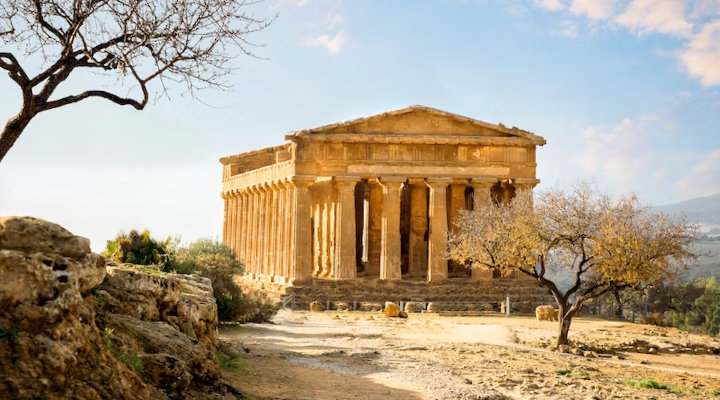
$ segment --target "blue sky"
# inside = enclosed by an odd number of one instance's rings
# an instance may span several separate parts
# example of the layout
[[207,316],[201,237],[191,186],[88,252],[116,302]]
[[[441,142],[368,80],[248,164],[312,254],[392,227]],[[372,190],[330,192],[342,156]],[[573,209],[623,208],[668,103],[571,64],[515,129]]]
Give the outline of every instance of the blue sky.
[[[279,144],[288,132],[418,104],[423,104],[490,122],[520,127],[546,137],[548,144],[538,151],[539,189],[556,185],[565,186],[579,179],[594,179],[602,189],[614,193],[636,193],[645,204],[662,204],[720,192],[720,0],[446,0],[430,1],[270,0],[250,8],[257,16],[278,16],[269,28],[253,37],[259,59],[240,57],[228,91],[203,91],[196,101],[173,86],[171,99],[162,98],[142,112],[96,99],[46,113],[35,119],[0,165],[0,215],[32,215],[59,223],[76,233],[90,238],[96,251],[119,230],[148,228],[156,236],[181,235],[184,241],[221,234],[222,211],[219,157]],[[19,110],[20,95],[13,83],[4,75],[0,76],[0,121],[4,121]],[[79,76],[65,84],[66,93],[93,86],[93,77]],[[40,67],[32,60],[26,60],[32,72]]]

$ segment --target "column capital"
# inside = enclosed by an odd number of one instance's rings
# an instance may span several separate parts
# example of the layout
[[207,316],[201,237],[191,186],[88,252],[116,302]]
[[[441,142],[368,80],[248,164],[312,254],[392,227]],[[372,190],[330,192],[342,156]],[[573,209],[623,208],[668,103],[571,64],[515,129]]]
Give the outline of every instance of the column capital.
[[498,181],[498,179],[494,177],[475,177],[470,180],[472,185],[477,185],[477,186],[489,188],[496,184]]
[[307,187],[316,181],[317,177],[313,175],[294,175],[289,177],[288,176],[288,181],[294,185],[298,187]]
[[378,183],[385,189],[399,189],[404,182],[408,179],[406,177],[392,176],[386,176],[378,178]]
[[423,178],[415,177],[413,178],[408,178],[408,183],[414,185],[425,185],[425,179]]
[[227,191],[223,191],[220,193],[220,197],[224,200],[228,200],[229,198],[228,192]]
[[452,179],[448,177],[430,177],[426,179],[426,184],[432,188],[434,189],[437,188],[444,188],[448,186],[452,181]]

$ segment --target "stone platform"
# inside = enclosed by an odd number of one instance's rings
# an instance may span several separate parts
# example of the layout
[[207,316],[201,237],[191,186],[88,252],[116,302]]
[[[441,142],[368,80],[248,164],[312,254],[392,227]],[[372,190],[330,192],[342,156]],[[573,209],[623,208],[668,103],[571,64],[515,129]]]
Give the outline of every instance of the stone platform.
[[308,310],[310,302],[317,301],[322,305],[331,309],[344,308],[363,310],[373,309],[388,300],[398,303],[411,301],[425,303],[433,303],[435,311],[500,311],[501,305],[509,295],[511,304],[511,310],[515,312],[532,313],[537,305],[555,303],[550,292],[531,279],[523,277],[503,278],[475,281],[464,278],[450,278],[441,283],[428,283],[422,279],[406,279],[394,281],[366,277],[349,280],[335,280],[313,279],[301,286],[289,286],[268,282],[260,282],[249,279],[240,279],[243,287],[262,290],[279,303],[286,303],[285,307],[300,310]]

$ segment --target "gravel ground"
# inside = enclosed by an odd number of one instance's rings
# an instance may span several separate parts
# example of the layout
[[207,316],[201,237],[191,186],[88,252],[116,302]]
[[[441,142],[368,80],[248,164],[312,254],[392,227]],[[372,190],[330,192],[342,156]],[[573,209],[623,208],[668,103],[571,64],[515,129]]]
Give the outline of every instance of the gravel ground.
[[[678,354],[643,354],[624,351],[598,358],[552,352],[542,347],[555,333],[555,324],[524,317],[485,316],[481,317],[446,317],[429,314],[411,314],[409,319],[387,319],[376,313],[311,313],[282,311],[271,325],[248,324],[221,330],[221,337],[229,346],[229,351],[238,357],[239,368],[225,370],[224,375],[251,399],[631,399],[720,398],[720,358],[716,355]],[[693,343],[720,347],[718,340],[671,329],[593,319],[579,319],[573,322],[571,339],[594,346],[618,347],[630,340],[656,341],[667,347],[674,343],[678,349]],[[651,380],[667,388],[635,388],[631,382]]]

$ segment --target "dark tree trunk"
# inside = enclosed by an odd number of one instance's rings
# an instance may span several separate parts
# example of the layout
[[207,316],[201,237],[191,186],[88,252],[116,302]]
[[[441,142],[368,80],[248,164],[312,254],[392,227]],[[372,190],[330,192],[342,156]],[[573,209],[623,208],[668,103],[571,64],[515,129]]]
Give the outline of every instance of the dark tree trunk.
[[9,120],[0,134],[0,162],[1,162],[10,149],[31,121],[33,114],[29,113],[20,113]]
[[572,316],[565,316],[563,312],[559,311],[558,320],[558,335],[556,343],[556,346],[565,345],[569,345],[568,336],[569,331],[571,323]]

